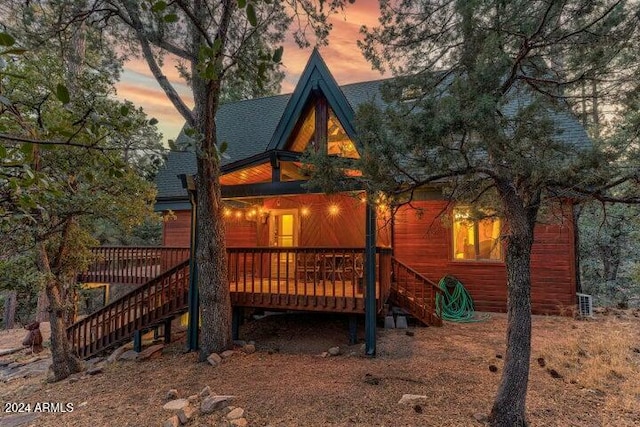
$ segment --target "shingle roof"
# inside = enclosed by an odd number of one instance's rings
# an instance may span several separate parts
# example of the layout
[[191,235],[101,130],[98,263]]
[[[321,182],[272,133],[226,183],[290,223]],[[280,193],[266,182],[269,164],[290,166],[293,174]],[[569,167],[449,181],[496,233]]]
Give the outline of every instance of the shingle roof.
[[[223,159],[223,165],[243,159],[266,151],[270,141],[292,94],[287,94],[229,103],[221,106],[216,117],[219,141],[226,141],[228,145],[227,153],[229,158]],[[156,209],[177,209],[175,201],[189,199],[177,174],[196,174],[196,153],[188,152],[170,152],[165,164],[156,177],[158,205]],[[591,143],[584,128],[568,109],[564,111],[555,111],[552,116],[557,128],[562,131],[557,136],[557,140],[582,148],[589,148]],[[363,103],[372,101],[381,106],[385,106],[380,91],[382,84],[389,79],[383,79],[339,86],[354,112]],[[518,96],[502,108],[508,116],[511,110],[516,111],[520,104],[527,101]],[[177,140],[178,144],[183,143],[188,137],[182,132]]]
[[[223,165],[255,155],[265,151],[292,94],[286,94],[224,104],[219,109],[216,119],[219,141],[225,141],[229,144],[226,153],[229,157],[222,160]],[[188,151],[181,152],[170,152],[164,166],[159,172],[156,178],[158,192],[157,197],[158,201],[170,199],[187,199],[187,193],[182,187],[181,181],[176,176],[180,174],[196,174],[196,158],[195,153]],[[352,108],[356,110],[360,104],[374,100],[381,102],[380,87],[384,80],[378,80],[345,85],[340,87]],[[178,145],[184,144],[188,138],[182,131],[176,141]]]

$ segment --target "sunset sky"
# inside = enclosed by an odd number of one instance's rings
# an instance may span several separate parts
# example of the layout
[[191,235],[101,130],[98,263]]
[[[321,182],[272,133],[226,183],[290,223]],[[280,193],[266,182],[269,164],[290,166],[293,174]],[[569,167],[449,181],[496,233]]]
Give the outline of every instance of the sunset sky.
[[[344,84],[382,78],[381,74],[377,71],[372,70],[370,65],[364,59],[356,44],[357,40],[361,38],[359,31],[361,25],[375,26],[379,11],[377,0],[357,0],[354,5],[349,5],[345,12],[332,16],[333,29],[329,38],[329,46],[322,47],[320,51],[329,68],[339,84]],[[174,109],[148,70],[146,63],[139,60],[127,62],[121,81],[117,86],[117,96],[122,99],[126,99],[144,108],[148,115],[159,120],[158,126],[165,140],[176,138],[184,121]],[[288,37],[284,44],[283,66],[286,76],[282,84],[282,93],[292,92],[313,48],[301,49],[293,42],[292,37]],[[191,104],[190,89],[182,82],[173,66],[166,64],[163,71],[175,85],[180,94]]]

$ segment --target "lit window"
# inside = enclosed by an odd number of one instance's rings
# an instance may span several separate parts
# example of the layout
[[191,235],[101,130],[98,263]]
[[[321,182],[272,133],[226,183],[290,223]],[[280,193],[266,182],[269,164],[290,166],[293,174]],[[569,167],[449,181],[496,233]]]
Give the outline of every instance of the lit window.
[[502,246],[500,241],[501,223],[500,219],[492,217],[481,219],[474,219],[468,208],[455,208],[453,212],[453,251],[454,259],[459,260],[502,260]]

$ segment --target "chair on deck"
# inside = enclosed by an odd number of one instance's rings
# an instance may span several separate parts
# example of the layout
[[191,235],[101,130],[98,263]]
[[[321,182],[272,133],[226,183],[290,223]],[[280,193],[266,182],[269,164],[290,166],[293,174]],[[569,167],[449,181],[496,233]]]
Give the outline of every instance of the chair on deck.
[[319,262],[318,255],[314,253],[298,253],[296,257],[296,271],[297,275],[300,279],[311,280],[316,280],[320,272],[321,267]]

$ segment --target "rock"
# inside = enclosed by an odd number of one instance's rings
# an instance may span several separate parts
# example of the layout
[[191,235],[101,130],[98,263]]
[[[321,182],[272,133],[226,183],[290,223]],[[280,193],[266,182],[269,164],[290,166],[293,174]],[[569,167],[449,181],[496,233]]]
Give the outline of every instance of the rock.
[[208,360],[209,364],[215,367],[219,365],[222,361],[222,358],[217,353],[213,353],[207,357],[207,362]]
[[174,411],[178,411],[190,405],[187,399],[176,399],[168,402],[163,405],[163,409],[166,410]]
[[79,378],[77,377],[71,377],[70,379],[69,377],[68,383],[71,384],[75,383],[75,382],[79,381]]
[[127,346],[126,345],[120,347],[113,351],[109,357],[107,358],[106,363],[110,364],[115,362],[120,359],[120,357],[126,350],[127,352]]
[[195,394],[190,396],[186,399],[191,403],[194,403],[198,401],[199,399],[199,395]]
[[178,417],[181,424],[187,424],[190,419],[192,418],[195,413],[195,409],[189,405],[178,411],[177,416]]
[[325,358],[329,356],[329,353],[325,351],[326,352],[322,352],[320,355],[320,357]]
[[138,360],[146,360],[155,357],[157,357],[161,356],[163,348],[164,348],[164,344],[157,344],[149,347],[139,353],[137,361]]
[[227,419],[232,420],[238,419],[244,417],[244,409],[240,407],[237,407],[232,410],[226,415]]
[[133,361],[137,360],[139,353],[133,350],[130,350],[123,352],[117,360]]
[[494,373],[498,371],[498,367],[492,364],[490,365],[489,366],[489,370]]
[[223,352],[219,355],[223,358],[221,359],[228,359],[234,355],[236,353],[232,350],[227,350]]
[[242,340],[234,340],[233,343],[235,346],[240,347],[245,347],[247,345],[246,341]]
[[371,376],[367,376],[364,381],[366,383],[372,385],[379,385],[380,381],[379,378],[378,378]]
[[247,354],[250,354],[255,353],[256,349],[255,345],[251,344],[246,344],[242,349],[243,352]]
[[206,386],[200,391],[199,396],[203,398],[212,394],[211,390],[209,386]]
[[165,420],[164,424],[163,422],[163,427],[179,427],[180,423],[180,421],[177,415],[175,415]]
[[233,396],[207,396],[202,400],[200,408],[201,412],[205,414],[209,414],[221,409],[227,406],[228,402],[233,399]]
[[473,416],[473,418],[477,421],[481,423],[485,423],[486,422],[488,418],[485,414],[481,413],[474,413]]
[[227,406],[220,411],[222,415],[226,416],[229,413],[237,407],[234,406]]
[[241,418],[237,419],[231,420],[231,425],[233,426],[240,427],[244,427],[248,426],[248,423],[246,419],[244,418]]
[[329,355],[334,356],[335,356],[339,355],[341,351],[339,347],[335,346],[337,347],[332,347],[328,349],[328,351]]
[[94,366],[87,370],[86,373],[89,375],[95,375],[103,373],[103,365],[97,365],[99,366]]
[[415,335],[415,332],[407,330],[405,333],[407,336],[412,337]]
[[171,389],[167,391],[165,398],[165,400],[169,401],[178,399],[179,396],[178,393],[177,389]]
[[398,404],[409,404],[413,405],[418,403],[419,402],[425,402],[428,400],[428,396],[422,395],[406,394],[404,394],[398,402]]
[[92,366],[96,365],[99,363],[104,361],[106,359],[103,357],[94,357],[90,359],[89,359],[85,362],[87,365]]
[[[4,416],[0,419],[0,426],[5,427],[17,427],[29,425],[40,417],[41,413],[35,412],[29,412],[25,413],[20,413],[12,415]],[[35,423],[30,425],[36,425]]]
[[88,402],[86,401],[85,401],[81,402],[81,403],[77,405],[77,409],[78,408],[84,407],[88,405]]

